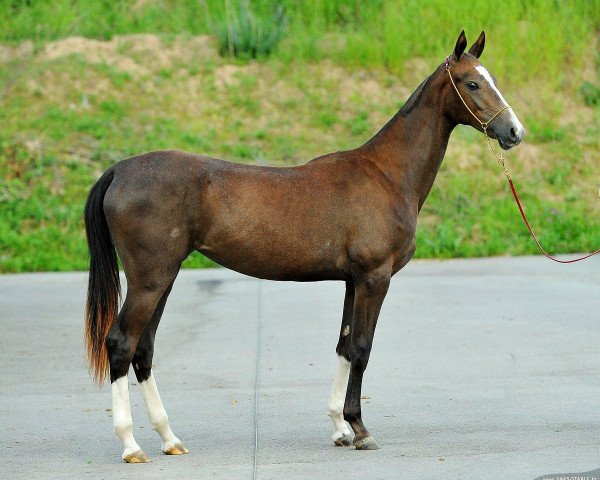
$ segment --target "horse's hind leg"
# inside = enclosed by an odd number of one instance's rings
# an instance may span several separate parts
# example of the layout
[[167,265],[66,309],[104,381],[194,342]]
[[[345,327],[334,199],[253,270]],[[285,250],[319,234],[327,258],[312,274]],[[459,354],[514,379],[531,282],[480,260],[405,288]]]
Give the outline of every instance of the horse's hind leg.
[[347,282],[344,304],[343,315],[338,344],[336,350],[338,357],[338,365],[331,389],[328,408],[328,414],[333,422],[335,430],[332,436],[334,443],[339,446],[348,446],[352,445],[352,438],[350,430],[343,416],[343,409],[345,400],[351,365],[347,358],[350,339],[350,328],[352,324],[352,316],[354,305],[354,286],[353,282]]
[[163,294],[150,321],[146,327],[138,343],[132,362],[133,367],[142,392],[152,427],[162,437],[162,450],[165,454],[176,455],[188,453],[188,451],[178,438],[173,433],[170,427],[167,414],[160,397],[152,370],[152,364],[155,336],[167,299],[172,287],[172,283]]
[[137,265],[134,269],[124,257],[124,264],[125,270],[128,275],[128,289],[126,298],[117,320],[110,329],[106,342],[109,358],[113,405],[112,413],[115,434],[121,439],[124,447],[122,458],[129,463],[142,463],[150,461],[135,440],[132,430],[133,425],[131,415],[129,398],[127,373],[140,338],[154,313],[164,293],[174,280],[179,268],[180,263],[169,268],[164,265],[148,265],[144,262]]

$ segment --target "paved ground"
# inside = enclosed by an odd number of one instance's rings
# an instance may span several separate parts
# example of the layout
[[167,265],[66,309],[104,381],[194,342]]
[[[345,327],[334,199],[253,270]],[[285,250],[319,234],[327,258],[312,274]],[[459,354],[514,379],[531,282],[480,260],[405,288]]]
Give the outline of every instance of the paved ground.
[[335,352],[344,289],[337,283],[304,284],[263,282],[223,270],[181,272],[159,329],[154,370],[174,431],[192,451],[182,458],[160,455],[158,436],[150,429],[138,388],[131,386],[136,438],[154,461],[146,465],[127,465],[120,462],[120,447],[112,433],[110,414],[110,388],[94,388],[87,374],[82,347],[85,274],[0,275],[0,478],[182,478],[251,479],[253,474],[255,376],[258,332],[261,344],[258,425],[257,479],[518,479],[531,480],[546,473],[590,471],[600,466],[600,259],[569,266],[555,265],[541,258],[412,262],[394,281],[382,311],[364,387],[363,419],[382,447],[379,451],[362,452],[330,445],[331,424],[325,413],[330,384],[336,363]]

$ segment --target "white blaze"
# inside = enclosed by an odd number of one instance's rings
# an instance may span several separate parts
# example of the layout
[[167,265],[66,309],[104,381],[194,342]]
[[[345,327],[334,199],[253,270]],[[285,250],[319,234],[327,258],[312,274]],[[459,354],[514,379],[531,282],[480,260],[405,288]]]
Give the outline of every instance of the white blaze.
[[350,431],[343,417],[343,412],[351,364],[343,356],[338,356],[338,365],[331,389],[328,410],[328,414],[334,423],[335,431],[331,438],[335,441],[345,435],[349,435]]
[[[500,100],[503,106],[508,106],[508,104],[499,90],[495,84],[491,75],[487,69],[483,65],[479,65],[474,68],[483,76],[483,77]],[[522,136],[524,132],[524,128],[512,109],[510,106],[509,111],[511,117],[511,121],[514,126],[516,132],[518,136]]]

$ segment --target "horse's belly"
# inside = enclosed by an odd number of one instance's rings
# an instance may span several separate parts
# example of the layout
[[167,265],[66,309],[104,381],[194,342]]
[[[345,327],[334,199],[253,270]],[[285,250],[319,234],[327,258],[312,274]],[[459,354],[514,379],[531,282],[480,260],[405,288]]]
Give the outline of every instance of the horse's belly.
[[276,238],[265,236],[258,238],[241,239],[233,236],[219,241],[206,242],[197,246],[197,250],[209,258],[223,266],[244,274],[259,278],[274,280],[312,281],[347,278],[345,257],[332,241],[324,240],[316,244],[307,243],[301,238]]

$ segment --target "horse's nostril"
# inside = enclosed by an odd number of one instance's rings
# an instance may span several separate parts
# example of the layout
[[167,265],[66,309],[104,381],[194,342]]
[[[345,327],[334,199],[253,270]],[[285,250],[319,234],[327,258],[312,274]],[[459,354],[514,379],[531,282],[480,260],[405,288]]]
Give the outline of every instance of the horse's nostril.
[[512,127],[510,127],[510,138],[515,142],[521,138],[523,137],[518,134],[520,133],[518,128]]

